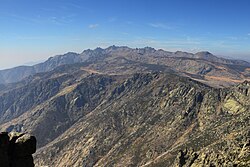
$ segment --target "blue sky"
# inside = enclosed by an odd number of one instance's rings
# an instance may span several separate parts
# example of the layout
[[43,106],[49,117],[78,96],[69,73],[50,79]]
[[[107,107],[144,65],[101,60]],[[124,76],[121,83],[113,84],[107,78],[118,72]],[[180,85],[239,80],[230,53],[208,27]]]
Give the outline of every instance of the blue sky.
[[174,51],[179,50],[191,52],[197,52],[203,50],[209,51],[217,55],[223,55],[227,57],[250,60],[250,1],[246,0],[163,0],[21,0],[1,0],[0,9],[0,69],[7,68],[22,64],[44,60],[51,56],[64,53],[70,51],[81,52],[85,49],[99,47],[106,47],[110,45],[126,45],[132,47],[142,47],[149,46]]

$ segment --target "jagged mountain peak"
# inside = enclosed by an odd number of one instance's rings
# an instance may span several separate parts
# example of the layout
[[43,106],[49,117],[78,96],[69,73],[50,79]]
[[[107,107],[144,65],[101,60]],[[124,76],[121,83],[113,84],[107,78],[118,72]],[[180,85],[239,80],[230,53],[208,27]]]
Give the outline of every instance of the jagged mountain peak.
[[156,51],[156,49],[152,47],[147,46],[143,48],[144,50],[149,51]]
[[106,49],[100,48],[102,47],[98,47],[93,50],[93,51],[97,52],[101,52],[105,50]]
[[183,57],[192,58],[195,56],[191,53],[190,53],[182,51],[177,51],[173,53],[174,56]]
[[219,58],[215,56],[211,53],[207,51],[200,51],[202,52],[198,52],[194,55],[198,57],[196,58],[206,59],[207,60],[217,58],[217,59]]
[[196,55],[214,55],[208,51],[199,51],[201,52],[197,52]]
[[123,47],[121,46],[112,45],[112,46],[107,47],[106,50],[115,50]]
[[[217,77],[222,75],[222,73],[228,73],[223,75],[231,78],[230,82],[236,80],[234,79],[241,80],[246,79],[250,72],[249,70],[250,64],[246,62],[237,60],[230,60],[217,57],[208,52],[199,52],[195,54],[179,51],[173,53],[161,49],[157,50],[151,47],[137,48],[133,49],[126,46],[116,46],[115,45],[105,48],[87,49],[80,54],[71,52],[62,55],[58,55],[50,58],[46,61],[32,66],[19,67],[7,70],[0,71],[0,83],[10,83],[20,81],[26,77],[31,76],[37,73],[50,71],[56,68],[56,67],[68,64],[83,63],[89,63],[89,65],[107,72],[118,73],[125,71],[114,67],[124,66],[124,70],[129,68],[125,68],[131,65],[131,69],[136,68],[142,70],[149,69],[154,71],[166,69],[173,71],[177,71],[184,74],[183,75],[189,74],[199,79],[201,76],[197,75],[206,75],[207,73],[211,73]],[[104,60],[108,66],[102,64]],[[113,67],[111,71],[111,66]]]
[[63,58],[69,58],[67,59],[73,58],[77,56],[79,56],[79,54],[74,52],[67,52],[67,53],[59,55],[53,56],[55,57],[51,57],[46,61],[50,61],[54,59],[57,59],[60,58],[58,59]]

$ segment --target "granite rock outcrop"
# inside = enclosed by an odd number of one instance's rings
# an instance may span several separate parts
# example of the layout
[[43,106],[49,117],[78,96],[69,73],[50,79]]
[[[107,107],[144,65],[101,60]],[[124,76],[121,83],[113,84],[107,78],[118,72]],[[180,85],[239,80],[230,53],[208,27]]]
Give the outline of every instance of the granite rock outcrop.
[[1,132],[0,135],[0,166],[3,167],[34,167],[34,164],[32,154],[35,153],[36,149],[36,139],[35,137],[28,134],[18,133],[12,132],[8,134],[7,132]]

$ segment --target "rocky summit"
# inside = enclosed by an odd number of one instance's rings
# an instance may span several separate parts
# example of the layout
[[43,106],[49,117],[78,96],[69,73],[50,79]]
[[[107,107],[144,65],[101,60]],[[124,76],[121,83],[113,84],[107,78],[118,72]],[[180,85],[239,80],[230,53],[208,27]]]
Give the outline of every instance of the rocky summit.
[[0,166],[3,167],[34,167],[34,164],[32,154],[35,153],[36,149],[36,138],[27,134],[17,133],[13,133],[1,132],[0,135]]
[[[16,162],[39,166],[72,167],[149,167],[228,166],[250,166],[249,142],[250,138],[250,100],[249,63],[238,60],[230,60],[217,57],[208,52],[201,52],[194,54],[183,52],[169,52],[148,47],[135,49],[113,46],[105,49],[86,50],[80,54],[70,53],[50,58],[46,62],[32,67],[40,70],[31,73],[25,72],[26,77],[17,82],[8,77],[17,74],[14,69],[8,70],[8,76],[5,70],[0,72],[5,79],[5,84],[0,85],[0,131],[10,132],[1,134],[1,159],[5,165]],[[36,138],[37,140],[37,150],[34,156],[34,165],[31,156],[35,151]]]
[[[211,53],[205,51],[196,53],[190,53],[179,51],[175,52],[171,52],[160,49],[157,50],[151,47],[139,48],[131,48],[124,46],[111,46],[105,49],[101,48],[97,48],[93,50],[85,50],[81,53],[74,53],[70,52],[62,55],[58,55],[50,58],[44,62],[31,66],[22,66],[4,70],[0,70],[0,84],[7,84],[17,82],[35,75],[39,73],[52,71],[60,66],[66,65],[70,66],[76,64],[81,65],[83,70],[87,72],[107,74],[131,74],[137,72],[145,72],[160,71],[176,73],[183,76],[189,77],[212,86],[221,87],[229,86],[234,84],[243,82],[245,80],[250,80],[250,63],[242,60],[231,60],[216,56]],[[0,86],[1,91],[1,85]]]

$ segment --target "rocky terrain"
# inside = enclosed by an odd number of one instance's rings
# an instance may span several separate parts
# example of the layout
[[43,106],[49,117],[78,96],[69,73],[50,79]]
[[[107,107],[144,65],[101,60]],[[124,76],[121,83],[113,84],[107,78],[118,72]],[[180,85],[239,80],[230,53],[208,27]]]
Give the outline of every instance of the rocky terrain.
[[63,64],[44,73],[35,73],[18,82],[0,85],[0,131],[28,133],[36,136],[38,149],[34,157],[35,165],[40,166],[77,166],[91,167],[96,166],[142,166],[147,167],[164,166],[250,166],[249,154],[250,124],[250,85],[248,73],[249,64],[243,61],[222,59],[205,52],[194,54],[179,52],[173,53],[151,48],[135,49],[114,46],[106,49],[87,50],[82,53],[84,61],[78,62],[79,56],[72,54],[77,63]]
[[159,49],[159,50],[149,47],[132,49],[124,46],[120,47],[112,46],[105,49],[99,48],[92,50],[88,49],[79,54],[70,52],[63,55],[59,55],[51,58],[44,62],[33,66],[23,66],[0,71],[0,83],[4,84],[20,81],[25,78],[41,72],[47,72],[52,70],[59,66],[68,64],[83,63],[83,69],[95,72],[109,74],[125,74],[137,72],[154,71],[176,72],[180,75],[186,76],[217,87],[222,87],[231,85],[242,82],[250,79],[250,63],[245,61],[237,60],[231,60],[214,56],[214,55],[208,52],[199,52],[195,54],[180,51],[174,52],[170,52]]
[[0,163],[1,167],[34,167],[34,164],[32,154],[35,153],[36,149],[36,138],[27,134],[16,133],[12,133],[8,134],[7,132],[3,132],[1,133],[0,134]]

